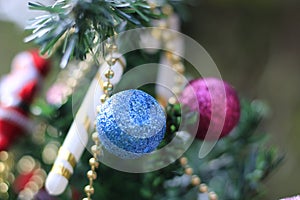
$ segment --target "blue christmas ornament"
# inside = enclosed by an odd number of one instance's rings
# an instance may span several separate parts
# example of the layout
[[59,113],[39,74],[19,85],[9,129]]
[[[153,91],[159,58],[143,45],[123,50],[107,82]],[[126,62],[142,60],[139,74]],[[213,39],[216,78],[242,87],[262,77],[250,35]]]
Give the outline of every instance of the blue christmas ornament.
[[97,117],[97,129],[101,143],[111,153],[122,158],[135,158],[154,151],[160,143],[164,137],[166,126],[166,119],[165,114],[162,108],[154,98],[148,94],[139,90],[133,89],[120,92],[114,95],[110,98],[102,105],[101,105],[99,113]]

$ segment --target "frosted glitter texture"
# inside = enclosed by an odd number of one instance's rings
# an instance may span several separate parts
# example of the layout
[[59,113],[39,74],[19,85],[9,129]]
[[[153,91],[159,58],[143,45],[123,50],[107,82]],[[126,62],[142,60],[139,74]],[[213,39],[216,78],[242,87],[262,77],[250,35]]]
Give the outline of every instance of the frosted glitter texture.
[[120,92],[114,95],[110,98],[100,107],[100,111],[97,117],[97,129],[101,143],[108,151],[117,156],[125,159],[130,158],[135,158],[151,152],[155,150],[164,137],[166,126],[166,119],[165,114],[162,108],[154,98],[148,94],[139,90],[133,89]]
[[296,196],[287,198],[279,199],[282,200],[300,200],[300,195]]
[[[198,130],[196,137],[202,140],[204,139],[213,140],[219,139],[219,137],[223,137],[229,134],[239,121],[240,115],[240,102],[237,94],[235,90],[227,83],[219,79],[215,78],[205,78],[201,79],[196,79],[190,82],[185,88],[182,93],[179,101],[184,105],[188,106],[192,111],[199,112],[200,117]],[[212,111],[212,100],[214,100],[217,112],[216,117],[212,118],[211,115]],[[225,118],[225,122],[222,120],[221,115],[222,110],[225,110],[226,113]],[[208,128],[211,122],[212,124],[212,131],[207,135]],[[223,101],[226,100],[226,104],[225,107],[221,106]],[[221,127],[222,131],[220,135],[217,130],[221,130],[218,128]],[[225,90],[225,96],[221,95],[223,94],[222,90]],[[194,95],[194,94],[196,95],[196,100]]]

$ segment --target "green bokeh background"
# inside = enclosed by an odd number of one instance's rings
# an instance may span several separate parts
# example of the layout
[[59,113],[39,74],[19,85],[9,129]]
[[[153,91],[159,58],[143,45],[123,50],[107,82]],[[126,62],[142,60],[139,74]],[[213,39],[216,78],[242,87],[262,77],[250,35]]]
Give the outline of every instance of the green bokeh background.
[[[184,32],[199,42],[209,53],[217,65],[224,79],[236,87],[240,94],[250,99],[263,99],[269,104],[271,110],[269,118],[262,123],[261,127],[271,134],[271,143],[277,145],[286,156],[284,163],[266,180],[265,185],[268,193],[266,199],[277,199],[281,197],[295,195],[300,193],[300,174],[299,170],[300,160],[300,146],[297,142],[300,138],[300,52],[300,1],[260,0],[251,1],[241,0],[212,0],[200,1],[194,0],[193,5],[189,7],[190,21],[184,23],[183,28]],[[23,42],[24,34],[22,30],[7,22],[0,22],[0,76],[9,72],[10,63],[15,54],[32,46]]]

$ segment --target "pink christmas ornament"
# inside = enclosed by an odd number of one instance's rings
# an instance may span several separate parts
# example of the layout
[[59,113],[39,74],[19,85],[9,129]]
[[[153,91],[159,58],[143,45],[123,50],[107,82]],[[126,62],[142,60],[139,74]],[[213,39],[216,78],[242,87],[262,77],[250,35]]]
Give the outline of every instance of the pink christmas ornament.
[[281,200],[300,200],[300,196],[299,195],[297,196],[291,197],[280,199]]
[[[219,79],[215,78],[205,78],[201,79],[197,79],[192,81],[186,86],[181,95],[179,101],[184,105],[188,107],[193,111],[199,112],[200,117],[199,122],[196,138],[203,140],[205,139],[212,140],[216,140],[225,136],[228,135],[237,124],[239,120],[240,116],[240,104],[239,99],[235,90],[227,83]],[[211,117],[212,111],[212,102],[216,102],[215,105],[217,113],[214,118]],[[210,123],[212,127],[208,135],[207,133]],[[225,109],[225,122],[222,114]],[[225,98],[226,102],[225,106],[226,107],[222,106]],[[222,95],[225,89],[225,96]],[[221,133],[217,131],[217,130],[221,130]]]

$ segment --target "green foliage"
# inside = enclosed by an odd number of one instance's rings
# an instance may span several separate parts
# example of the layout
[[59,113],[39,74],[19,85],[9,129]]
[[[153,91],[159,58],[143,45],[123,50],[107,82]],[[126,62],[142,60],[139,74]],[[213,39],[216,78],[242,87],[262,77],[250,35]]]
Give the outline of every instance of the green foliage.
[[62,46],[62,52],[63,54],[61,64],[64,68],[68,62],[68,60],[74,57],[77,59],[85,60],[87,52],[97,56],[103,47],[99,46],[100,43],[117,32],[123,31],[130,27],[140,27],[147,26],[152,18],[153,19],[163,17],[159,8],[153,9],[149,6],[145,0],[122,0],[118,1],[108,0],[93,0],[89,1],[83,0],[58,0],[53,5],[47,6],[40,3],[29,3],[29,8],[35,10],[45,11],[46,14],[33,19],[27,29],[32,30],[32,35],[28,36],[24,41],[33,41],[41,47],[41,54],[51,54],[57,46]]
[[[114,34],[131,28],[147,26],[151,19],[163,17],[160,7],[152,10],[145,0],[122,0],[118,1],[108,0],[59,0],[49,7],[38,3],[29,3],[30,9],[45,11],[45,15],[33,19],[27,29],[32,30],[32,35],[28,37],[27,41],[33,41],[41,46],[41,54],[51,54],[59,45],[62,52],[62,60],[61,65],[65,66],[70,59],[74,58],[84,60],[87,53],[100,54],[103,47],[99,46],[101,42]],[[238,127],[227,137],[220,140],[209,154],[203,159],[198,159],[198,152],[202,143],[198,140],[194,142],[186,154],[196,174],[200,176],[202,181],[219,195],[219,199],[226,200],[232,199],[239,200],[250,200],[261,197],[262,191],[262,182],[270,173],[281,162],[282,158],[275,149],[266,145],[267,139],[267,134],[256,130],[264,116],[265,105],[258,102],[250,102],[242,101],[242,115]],[[97,170],[98,178],[94,183],[95,193],[92,198],[109,200],[118,199],[127,200],[190,200],[197,199],[197,189],[177,180],[184,179],[183,170],[179,163],[175,162],[165,168],[154,172],[143,174],[131,174],[120,172],[103,165]],[[70,99],[60,108],[50,106],[40,99],[35,105],[41,112],[38,116],[39,120],[48,123],[48,128],[45,132],[45,144],[37,144],[32,148],[39,151],[22,151],[29,145],[33,145],[30,138],[17,145],[16,151],[31,155],[41,162],[43,168],[49,171],[52,166],[43,163],[41,153],[44,145],[51,141],[62,143],[73,118],[73,105],[79,105],[86,90],[82,89],[80,93],[76,94],[74,99]],[[69,199],[73,198],[70,191],[77,191],[81,194],[80,198],[84,196],[83,189],[87,182],[86,173],[89,169],[88,161],[91,155],[86,151],[78,164],[70,181],[70,185],[66,191],[59,199]],[[167,121],[168,127],[166,136],[161,146],[168,144],[173,138],[174,134],[178,128],[181,118],[179,105],[167,105]],[[151,58],[139,51],[126,54],[128,66],[135,66],[141,64],[148,59],[159,60],[158,54]],[[170,1],[176,11],[181,9],[177,1]],[[56,129],[60,134],[52,135],[51,128]],[[145,87],[147,89],[154,93],[153,88]]]
[[[203,159],[198,159],[198,153],[202,142],[197,140],[192,144],[186,155],[189,159],[189,165],[193,167],[195,173],[201,178],[202,182],[207,183],[209,187],[217,193],[220,199],[225,200],[243,200],[262,199],[264,192],[262,182],[280,163],[283,158],[274,147],[267,147],[268,135],[258,128],[261,121],[266,115],[267,106],[258,101],[249,102],[247,101],[242,101],[242,112],[240,122],[238,126],[230,135],[220,140],[209,154]],[[178,184],[178,180],[184,180],[183,169],[176,161],[168,166],[160,170],[144,174],[131,174],[120,172],[103,165],[97,170],[98,178],[95,182],[95,190],[94,199],[151,200],[190,200],[197,199],[198,191],[194,188],[182,181]],[[37,151],[23,150],[28,146],[32,146],[33,142],[29,139],[16,145],[15,151],[21,153],[18,157],[24,154],[29,154],[41,162],[43,168],[49,172],[51,166],[42,162],[42,157],[41,152],[46,144],[51,141],[56,141],[61,144],[65,136],[72,121],[73,115],[69,111],[73,109],[73,105],[79,105],[85,94],[87,83],[80,91],[71,98],[64,105],[59,108],[50,106],[41,100],[37,101],[34,106],[41,110],[39,116],[39,120],[46,122],[50,128],[55,129],[60,133],[55,135],[51,133],[51,129],[48,128],[45,133],[45,140],[44,144],[36,144],[33,148]],[[71,191],[76,191],[80,193],[80,198],[84,196],[83,189],[87,182],[86,173],[89,169],[88,161],[91,155],[86,151],[78,164],[70,181],[69,187],[58,199],[72,199]],[[168,144],[173,138],[174,134],[178,129],[181,118],[180,113],[182,108],[177,104],[167,106],[167,123],[168,127],[166,136],[161,146]],[[149,62],[159,60],[158,55],[148,56],[139,51],[135,51],[125,55],[129,65],[127,66],[134,66],[137,64],[143,64],[146,59]],[[153,88],[149,87],[143,88],[154,94]],[[95,69],[88,74],[90,80],[96,69]],[[13,197],[17,194],[10,194]]]
[[[222,200],[232,199],[239,200],[261,199],[263,192],[262,182],[278,165],[282,160],[283,157],[278,155],[278,152],[272,147],[267,147],[266,144],[268,135],[260,131],[256,130],[264,116],[264,111],[265,106],[257,101],[252,103],[243,101],[242,106],[242,114],[240,122],[237,128],[228,136],[220,140],[210,153],[203,159],[198,159],[198,152],[202,143],[196,139],[186,154],[190,161],[190,166],[192,166],[196,174],[201,177],[202,182],[207,183],[211,189],[215,191]],[[99,176],[95,184],[96,191],[94,195],[94,199],[151,200],[190,200],[197,199],[197,189],[185,184],[183,182],[174,186],[177,180],[183,179],[183,168],[176,162],[160,170],[149,173],[141,174],[131,174],[120,172],[103,165],[98,169]],[[90,153],[86,151],[82,159],[76,168],[75,173],[70,181],[70,187],[81,192],[83,187],[87,182],[85,175],[89,168],[88,161],[90,157]],[[180,106],[174,105],[169,105],[167,110],[168,118],[168,124],[174,124],[178,127],[176,118],[179,116]],[[164,143],[168,143],[174,133],[171,129],[168,129]],[[68,189],[61,197],[61,199],[67,199],[71,198]],[[167,185],[166,182],[173,183],[172,187]]]
[[[194,168],[196,174],[200,176],[202,181],[208,184],[210,188],[216,192],[221,200],[246,200],[261,199],[264,192],[262,182],[281,162],[284,156],[278,154],[277,150],[272,147],[267,147],[267,142],[268,134],[262,132],[257,129],[265,114],[266,106],[259,101],[250,102],[242,101],[242,113],[239,125],[229,136],[218,141],[218,142],[211,152],[204,159],[199,159],[198,155],[202,141],[195,141],[186,154],[190,161],[190,165]],[[174,192],[168,196],[168,199],[196,199],[196,194],[193,198],[189,195],[192,191],[190,188],[181,186],[175,188],[169,188],[166,190],[173,190],[179,192]]]

